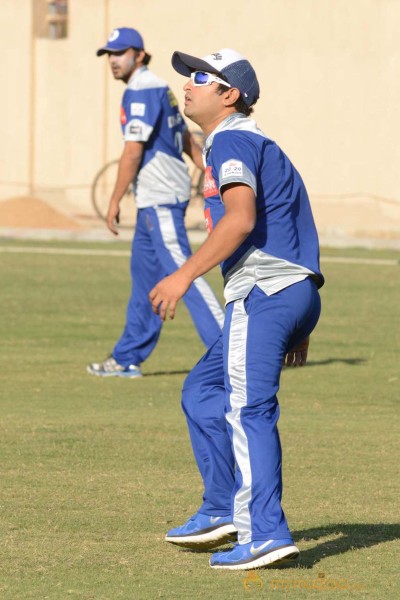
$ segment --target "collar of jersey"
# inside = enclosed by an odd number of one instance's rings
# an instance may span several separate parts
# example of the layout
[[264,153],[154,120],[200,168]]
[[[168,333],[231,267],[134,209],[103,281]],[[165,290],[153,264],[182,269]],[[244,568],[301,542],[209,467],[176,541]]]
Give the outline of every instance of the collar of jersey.
[[127,85],[128,85],[133,82],[136,78],[140,76],[143,72],[148,70],[148,68],[147,66],[143,66],[138,69],[134,71],[127,83]]
[[256,122],[242,113],[233,113],[221,122],[209,135],[206,139],[203,150],[203,158],[204,166],[206,166],[206,161],[213,143],[214,136],[224,130],[236,130],[247,131],[261,136],[266,137],[264,133],[258,128]]
[[212,145],[214,137],[217,133],[226,129],[229,129],[229,125],[234,121],[238,119],[248,119],[243,113],[233,113],[226,118],[220,123],[218,125],[209,135],[206,139],[205,142],[202,153],[203,163],[206,168],[206,163],[208,155]]

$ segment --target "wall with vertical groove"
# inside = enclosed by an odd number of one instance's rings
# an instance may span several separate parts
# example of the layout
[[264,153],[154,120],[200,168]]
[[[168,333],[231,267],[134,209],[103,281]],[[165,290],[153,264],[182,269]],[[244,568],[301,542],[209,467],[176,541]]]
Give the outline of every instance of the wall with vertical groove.
[[204,1],[199,5],[189,4],[187,0],[139,2],[120,0],[100,0],[70,1],[68,37],[60,40],[35,38],[33,26],[36,0],[3,0],[0,4],[0,32],[2,93],[0,99],[2,142],[0,146],[0,199],[31,193],[54,204],[60,203],[76,212],[90,210],[89,189],[94,175],[106,160],[118,156],[121,148],[121,135],[118,122],[119,104],[124,85],[113,80],[108,70],[106,57],[98,58],[94,54],[114,26],[135,26],[143,34],[148,51],[153,54],[152,69],[169,82],[181,102],[183,80],[170,66],[171,53],[177,49],[200,55],[226,47],[235,47],[251,60],[258,74],[262,92],[254,115],[259,125],[270,137],[277,140],[299,168],[313,197],[345,199],[353,195],[360,199],[376,197],[400,202],[400,145],[398,141],[400,118],[398,107],[400,95],[400,40],[396,27],[400,20],[400,1],[393,0],[247,0]]

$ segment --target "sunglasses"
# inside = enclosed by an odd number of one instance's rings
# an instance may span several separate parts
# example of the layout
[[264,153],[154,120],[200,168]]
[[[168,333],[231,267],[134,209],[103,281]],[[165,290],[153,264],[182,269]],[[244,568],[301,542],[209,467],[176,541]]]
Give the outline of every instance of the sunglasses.
[[228,83],[222,79],[212,74],[206,72],[198,71],[192,72],[190,77],[194,85],[197,86],[211,85],[214,82],[221,84],[229,88],[233,87]]

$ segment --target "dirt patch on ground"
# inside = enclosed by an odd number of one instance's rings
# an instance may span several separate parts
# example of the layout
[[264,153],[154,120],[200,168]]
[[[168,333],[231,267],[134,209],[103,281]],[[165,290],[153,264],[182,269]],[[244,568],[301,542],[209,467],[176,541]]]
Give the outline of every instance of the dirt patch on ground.
[[[321,240],[328,239],[330,246],[336,240],[351,239],[353,244],[360,239],[376,240],[378,243],[385,242],[400,244],[400,202],[354,194],[343,197],[325,196],[312,196],[311,201],[316,224]],[[106,235],[107,231],[104,222],[92,214],[76,216],[61,203],[64,210],[57,210],[55,201],[50,204],[34,196],[19,196],[0,201],[0,228],[35,230],[50,230],[83,234],[101,231]],[[192,198],[186,214],[186,227],[204,233],[203,202],[201,198]],[[122,207],[120,224],[126,227],[121,232],[132,232],[136,221],[136,213],[131,203]]]
[[33,197],[24,196],[11,198],[0,202],[0,227],[8,227],[13,228],[17,227],[26,228],[50,229],[73,230],[83,230],[86,228],[72,218],[54,209],[41,200]]

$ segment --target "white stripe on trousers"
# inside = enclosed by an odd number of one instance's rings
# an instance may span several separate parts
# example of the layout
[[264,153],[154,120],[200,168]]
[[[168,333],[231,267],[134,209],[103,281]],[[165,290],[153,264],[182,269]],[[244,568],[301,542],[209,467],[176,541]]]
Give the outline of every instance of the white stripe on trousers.
[[[180,246],[173,219],[171,209],[161,206],[154,206],[158,218],[161,234],[166,247],[170,253],[175,263],[180,267],[186,262],[187,258],[183,253]],[[209,285],[202,277],[198,277],[193,283],[204,300],[221,329],[223,328],[225,314]]]
[[232,429],[232,442],[234,455],[242,476],[242,484],[235,494],[233,521],[238,530],[238,540],[240,544],[251,542],[251,518],[249,508],[251,496],[252,477],[247,437],[241,423],[241,408],[247,405],[247,400],[246,353],[247,349],[248,317],[244,307],[244,300],[239,300],[234,303],[230,326],[228,352],[228,374],[232,390],[229,399],[231,410],[225,416]]

